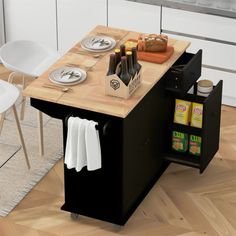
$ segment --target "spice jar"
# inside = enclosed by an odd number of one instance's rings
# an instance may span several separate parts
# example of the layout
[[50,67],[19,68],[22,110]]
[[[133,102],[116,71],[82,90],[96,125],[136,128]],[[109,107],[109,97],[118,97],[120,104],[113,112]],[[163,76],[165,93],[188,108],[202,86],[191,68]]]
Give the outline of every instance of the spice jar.
[[198,80],[197,89],[197,94],[201,96],[207,97],[213,89],[213,82],[209,80],[200,80],[199,82]]

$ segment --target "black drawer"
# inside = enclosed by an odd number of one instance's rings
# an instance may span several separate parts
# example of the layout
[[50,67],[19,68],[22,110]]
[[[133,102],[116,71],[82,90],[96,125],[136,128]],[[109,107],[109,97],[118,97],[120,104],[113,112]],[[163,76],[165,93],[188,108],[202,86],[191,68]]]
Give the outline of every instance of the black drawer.
[[[169,114],[169,129],[167,137],[165,144],[165,152],[163,158],[168,161],[197,168],[199,169],[201,174],[205,170],[208,165],[218,150],[219,149],[220,127],[221,113],[221,109],[222,89],[223,83],[221,79],[215,87],[212,92],[206,97],[200,96],[195,93],[193,94],[187,94],[178,96],[172,94],[172,103],[170,107],[171,111]],[[187,101],[199,103],[203,105],[203,115],[202,128],[197,128],[187,125],[177,124],[173,122],[174,118],[174,111],[175,99],[183,99]],[[184,133],[196,135],[202,137],[201,155],[197,157],[192,155],[187,152],[183,153],[177,152],[172,150],[172,131],[176,131]]]
[[182,94],[186,93],[191,87],[198,79],[201,75],[202,57],[202,50],[200,50],[195,54],[193,54],[185,52],[174,64],[167,72],[165,75],[166,83],[166,89],[177,93]]

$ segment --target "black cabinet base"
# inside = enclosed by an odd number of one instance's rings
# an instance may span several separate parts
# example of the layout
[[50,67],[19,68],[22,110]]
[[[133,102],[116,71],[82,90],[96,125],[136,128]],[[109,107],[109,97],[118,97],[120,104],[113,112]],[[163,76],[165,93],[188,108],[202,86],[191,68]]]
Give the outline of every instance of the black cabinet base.
[[[169,91],[165,89],[166,86],[165,75],[145,96],[130,113],[126,118],[121,118],[99,113],[40,100],[36,99],[31,99],[31,105],[54,118],[61,119],[63,123],[63,136],[64,152],[67,138],[67,120],[68,116],[74,116],[98,122],[102,159],[102,168],[95,171],[88,171],[84,167],[80,172],[76,172],[75,169],[68,169],[64,164],[65,203],[61,209],[72,213],[75,215],[82,215],[113,223],[119,225],[124,225],[135,210],[145,197],[156,182],[166,169],[171,161],[177,163],[200,169],[200,174],[204,171],[210,161],[218,150],[219,140],[220,114],[222,87],[222,81],[217,85],[208,98],[203,98],[196,96],[180,94],[180,98],[191,101],[203,103],[204,109],[202,129],[173,124],[173,120],[174,98]],[[202,150],[201,157],[195,157],[187,155],[180,155],[171,151],[171,130],[176,130],[192,134],[199,135],[202,137]],[[193,59],[188,66],[195,65],[199,68],[200,64],[200,59]],[[187,78],[191,75],[190,71],[185,68],[183,76]],[[200,73],[195,73],[194,80],[198,77]],[[201,51],[199,54],[197,58],[201,58]],[[186,88],[192,84],[191,80]]]
[[[165,77],[159,81],[139,103],[125,119],[62,105],[35,99],[31,99],[31,105],[54,118],[61,119],[63,124],[63,136],[64,152],[67,136],[67,118],[71,115],[99,122],[99,133],[102,157],[102,168],[95,171],[87,171],[86,167],[79,172],[74,169],[68,169],[64,164],[65,202],[61,209],[73,213],[73,215],[82,215],[113,223],[117,225],[124,225],[171,162],[189,166],[200,169],[200,174],[204,171],[208,164],[215,154],[218,149],[219,139],[220,115],[220,111],[222,87],[222,82],[219,83],[208,98],[199,100],[198,96],[186,99],[203,103],[204,107],[203,129],[201,129],[174,124],[170,126],[173,120],[173,104],[174,100],[168,91],[165,90]],[[195,157],[187,155],[180,155],[171,151],[171,129],[176,129],[180,131],[202,136],[202,152],[201,157]]]
[[95,171],[88,171],[85,166],[80,172],[76,172],[75,169],[68,169],[64,164],[64,173],[65,203],[61,209],[72,213],[91,217],[113,223],[119,225],[124,225],[135,210],[168,166],[170,163],[163,160],[161,154],[163,154],[166,131],[168,127],[166,120],[168,113],[170,99],[165,90],[165,80],[160,80],[139,103],[125,119],[121,118],[76,108],[35,99],[31,99],[31,105],[52,117],[63,120],[63,131],[64,151],[67,137],[67,117],[72,115],[78,117],[87,119],[97,121],[100,127],[104,127],[104,125],[109,123],[105,133],[103,128],[99,129],[99,134],[101,146],[102,160],[102,168]]
[[[81,209],[77,209],[73,206],[71,206],[65,202],[61,209],[65,211],[70,212],[74,215],[81,215],[94,218],[122,226],[125,225],[125,224],[136,209],[146,196],[153,186],[161,176],[169,165],[171,163],[168,162],[164,163],[161,169],[155,177],[149,184],[145,190],[141,193],[134,203],[132,207],[127,211],[125,215],[123,215],[117,216],[116,214],[107,216],[104,214],[99,213],[101,212],[96,212],[96,210],[94,210],[88,214],[88,210],[82,211]],[[113,201],[113,199],[110,200]]]

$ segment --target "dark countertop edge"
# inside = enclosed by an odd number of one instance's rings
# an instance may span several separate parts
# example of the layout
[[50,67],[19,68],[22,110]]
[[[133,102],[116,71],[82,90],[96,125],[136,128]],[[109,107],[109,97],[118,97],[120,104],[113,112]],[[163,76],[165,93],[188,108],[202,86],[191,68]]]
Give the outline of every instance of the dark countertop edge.
[[223,17],[236,19],[236,11],[226,10],[208,7],[197,5],[189,3],[189,4],[186,3],[176,2],[164,0],[125,0],[134,2],[147,4],[151,5],[155,5],[172,8],[180,10],[190,11],[193,12],[206,14],[211,15],[219,16]]

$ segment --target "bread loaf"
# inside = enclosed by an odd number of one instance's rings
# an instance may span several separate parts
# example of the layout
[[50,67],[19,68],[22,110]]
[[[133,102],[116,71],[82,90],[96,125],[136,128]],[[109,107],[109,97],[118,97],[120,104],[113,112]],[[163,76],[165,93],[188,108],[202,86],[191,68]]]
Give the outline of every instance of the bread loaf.
[[166,51],[167,48],[168,38],[166,35],[159,34],[161,35],[154,34],[150,34],[144,37],[142,36],[140,36],[138,40],[138,43],[137,47],[138,51],[155,52],[162,52]]

